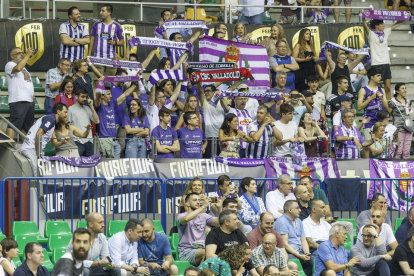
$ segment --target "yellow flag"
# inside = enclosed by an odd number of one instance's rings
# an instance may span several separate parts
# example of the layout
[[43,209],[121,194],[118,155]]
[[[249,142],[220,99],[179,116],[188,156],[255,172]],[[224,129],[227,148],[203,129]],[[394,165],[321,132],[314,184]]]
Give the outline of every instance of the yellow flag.
[[42,23],[31,23],[26,25],[25,25],[18,30],[15,36],[15,41],[16,47],[21,48],[24,53],[26,53],[27,49],[30,48],[37,50],[27,62],[27,64],[31,66],[37,61],[41,58],[44,52],[44,45],[43,30]]

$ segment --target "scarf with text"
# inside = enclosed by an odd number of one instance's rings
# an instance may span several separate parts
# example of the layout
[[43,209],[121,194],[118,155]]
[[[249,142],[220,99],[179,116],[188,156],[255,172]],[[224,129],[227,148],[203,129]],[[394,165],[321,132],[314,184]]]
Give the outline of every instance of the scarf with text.
[[233,81],[250,78],[251,81],[254,82],[254,79],[249,69],[245,68],[240,68],[242,69],[227,69],[223,70],[205,71],[195,71],[191,76],[191,82],[194,84],[201,82],[218,82]]
[[356,49],[345,47],[333,42],[327,41],[326,42],[321,48],[320,54],[319,56],[319,60],[326,60],[327,56],[326,54],[326,50],[331,49],[343,50],[344,51],[354,53],[358,55],[365,55],[367,56],[366,61],[366,63],[370,63],[370,53],[369,49],[365,48],[365,44],[363,49]]
[[183,81],[181,86],[181,90],[179,91],[186,91],[187,87],[187,80],[184,74],[183,70],[159,70],[159,69],[152,73],[151,74],[148,81],[147,88],[149,90],[151,90],[152,86],[156,84],[158,80],[168,79],[172,80],[171,79],[179,81]]
[[367,18],[381,20],[404,21],[413,21],[413,16],[410,15],[409,11],[393,10],[373,10],[367,9],[362,13],[359,15],[363,18]]
[[108,67],[123,68],[132,69],[143,70],[141,63],[139,62],[128,61],[111,59],[104,58],[94,57],[89,56],[90,62],[95,65],[107,66]]
[[131,48],[137,46],[143,46],[158,47],[170,49],[176,49],[186,51],[193,53],[193,45],[190,41],[186,42],[180,42],[172,41],[160,38],[143,37],[139,36],[134,36],[129,40],[129,44]]

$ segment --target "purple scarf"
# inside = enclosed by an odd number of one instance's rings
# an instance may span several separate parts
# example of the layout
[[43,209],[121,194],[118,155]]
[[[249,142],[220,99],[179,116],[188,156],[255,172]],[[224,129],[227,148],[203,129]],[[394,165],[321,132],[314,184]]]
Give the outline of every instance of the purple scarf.
[[[66,105],[67,105],[67,101],[66,94],[63,92],[61,92],[60,95],[61,103],[62,103]],[[76,97],[74,97],[73,93],[72,96],[74,104],[76,104]]]

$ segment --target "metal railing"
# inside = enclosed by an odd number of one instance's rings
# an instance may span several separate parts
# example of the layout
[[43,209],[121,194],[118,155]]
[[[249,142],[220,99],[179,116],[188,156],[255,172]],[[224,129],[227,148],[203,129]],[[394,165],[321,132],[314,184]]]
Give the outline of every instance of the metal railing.
[[[26,2],[46,2],[46,6],[45,10],[46,14],[46,19],[49,19],[49,8],[50,8],[49,4],[49,0],[22,0],[22,5],[23,19],[26,19]],[[4,18],[4,5],[3,0],[0,1],[1,5],[0,12],[1,18]],[[28,8],[29,12],[29,19],[31,19],[32,18],[31,13],[31,7]],[[67,2],[69,2],[68,0]]]

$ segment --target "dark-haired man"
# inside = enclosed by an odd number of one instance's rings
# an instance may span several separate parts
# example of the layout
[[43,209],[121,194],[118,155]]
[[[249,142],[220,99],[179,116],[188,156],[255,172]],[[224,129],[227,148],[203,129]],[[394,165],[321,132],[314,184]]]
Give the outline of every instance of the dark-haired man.
[[164,107],[162,107],[159,112],[160,124],[153,129],[151,133],[151,137],[156,139],[157,158],[174,158],[174,152],[180,151],[180,145],[178,139],[177,132],[172,128],[169,125],[171,121],[171,117],[172,111]]
[[[220,201],[224,198],[233,198],[236,200],[237,204],[237,208],[238,210],[242,209],[242,204],[238,196],[239,187],[235,183],[231,181],[230,177],[226,175],[220,175],[217,179],[217,188],[218,188],[216,193],[210,193],[211,196],[217,196]],[[220,204],[212,204],[211,209],[211,211],[214,216],[218,216],[219,212],[220,209],[221,211],[221,206],[218,205]]]
[[60,57],[68,58],[72,63],[77,59],[85,59],[85,45],[88,45],[90,42],[89,34],[86,25],[78,23],[81,22],[81,14],[78,8],[73,6],[68,9],[68,13],[69,21],[61,24],[59,30],[59,35],[61,40],[60,53]]
[[312,116],[315,120],[317,116],[322,117],[326,120],[325,109],[326,101],[325,94],[322,92],[318,90],[319,84],[319,77],[316,75],[312,75],[307,78],[307,84],[310,88],[306,91],[313,95],[313,106],[312,104],[313,109]]
[[401,224],[398,228],[395,233],[395,237],[398,243],[398,244],[402,244],[407,239],[407,235],[410,229],[413,227],[414,223],[414,207],[412,206],[411,206],[408,212],[408,216],[404,218]]
[[354,95],[351,89],[351,92],[349,92],[350,81],[349,77],[348,77],[344,75],[338,75],[336,79],[337,87],[337,93],[333,93],[327,98],[326,103],[326,108],[325,112],[327,117],[332,118],[338,112],[341,107],[341,106],[339,99],[340,95],[345,95],[349,97],[349,98],[353,103],[354,97]]
[[49,273],[46,267],[42,266],[44,260],[43,249],[42,245],[36,242],[29,242],[25,247],[25,262],[16,269],[13,274],[21,276],[49,276]]
[[199,119],[195,112],[189,111],[184,114],[184,122],[187,126],[182,128],[177,131],[177,135],[179,139],[180,147],[180,158],[188,158],[201,159],[204,153],[207,146],[207,142],[205,134],[203,130],[197,127],[199,124]]
[[386,223],[390,226],[392,226],[392,222],[387,214],[387,208],[386,199],[384,195],[380,193],[377,193],[373,196],[370,209],[363,211],[358,215],[356,223],[357,225],[357,234],[363,226],[370,223],[371,218],[373,211],[377,210],[381,210],[385,215],[385,223]]

